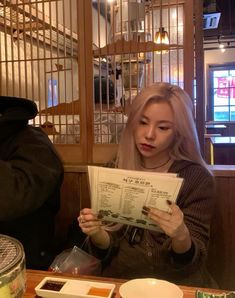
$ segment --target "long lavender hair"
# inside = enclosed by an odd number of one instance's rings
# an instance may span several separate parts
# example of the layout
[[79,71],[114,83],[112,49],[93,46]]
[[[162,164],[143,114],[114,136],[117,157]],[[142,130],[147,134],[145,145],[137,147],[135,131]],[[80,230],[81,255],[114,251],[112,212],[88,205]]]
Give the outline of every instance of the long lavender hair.
[[136,170],[140,170],[141,161],[140,160],[140,155],[136,147],[134,139],[134,130],[140,119],[145,107],[149,104],[157,102],[167,102],[171,106],[174,117],[175,140],[171,147],[170,155],[173,160],[186,160],[195,162],[207,168],[207,165],[201,155],[198,137],[193,116],[193,106],[192,101],[188,94],[178,86],[162,82],[160,83],[156,83],[143,89],[136,97],[131,105],[130,112],[128,116],[128,120],[120,141],[116,163],[116,167],[124,169]]

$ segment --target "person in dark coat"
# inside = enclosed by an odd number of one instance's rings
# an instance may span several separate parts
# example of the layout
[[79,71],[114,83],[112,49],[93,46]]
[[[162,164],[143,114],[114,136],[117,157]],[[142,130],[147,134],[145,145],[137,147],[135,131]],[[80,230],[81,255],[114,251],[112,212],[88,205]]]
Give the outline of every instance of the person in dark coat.
[[37,114],[37,106],[33,101],[21,98],[0,96],[0,233],[16,238],[22,243],[25,251],[27,268],[36,269],[47,269],[54,257],[52,253],[54,230],[54,219],[60,205],[60,189],[63,179],[63,165],[53,145],[46,134],[41,129],[28,125],[28,120],[34,118]]

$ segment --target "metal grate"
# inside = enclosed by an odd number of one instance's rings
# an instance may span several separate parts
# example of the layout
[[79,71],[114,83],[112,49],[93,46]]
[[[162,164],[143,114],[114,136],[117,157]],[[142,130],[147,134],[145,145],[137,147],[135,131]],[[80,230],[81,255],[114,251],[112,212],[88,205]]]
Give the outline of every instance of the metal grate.
[[16,240],[12,238],[2,235],[0,235],[0,274],[7,271],[21,260],[23,256],[23,249],[20,243]]

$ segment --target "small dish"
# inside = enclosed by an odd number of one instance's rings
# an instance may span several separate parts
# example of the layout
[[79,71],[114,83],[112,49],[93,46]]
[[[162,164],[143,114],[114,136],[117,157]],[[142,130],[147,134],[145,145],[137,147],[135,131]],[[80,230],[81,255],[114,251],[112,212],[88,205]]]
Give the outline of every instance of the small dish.
[[120,286],[119,292],[122,298],[154,298],[158,297],[171,298],[181,298],[183,297],[183,293],[181,289],[176,285],[167,281],[163,280],[160,280],[152,278],[144,278],[142,279],[134,279],[129,281],[125,283]]
[[90,281],[86,280],[72,279],[59,278],[49,277],[45,277],[37,286],[35,289],[37,295],[44,298],[111,298],[113,292],[115,287],[115,284],[99,282]]

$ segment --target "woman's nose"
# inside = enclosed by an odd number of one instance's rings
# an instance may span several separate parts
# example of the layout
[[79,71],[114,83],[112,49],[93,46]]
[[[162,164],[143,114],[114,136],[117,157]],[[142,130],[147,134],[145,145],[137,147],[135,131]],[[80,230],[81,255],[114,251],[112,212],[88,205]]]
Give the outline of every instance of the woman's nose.
[[153,126],[148,126],[146,130],[146,135],[144,136],[148,139],[154,139],[155,137],[155,130]]

